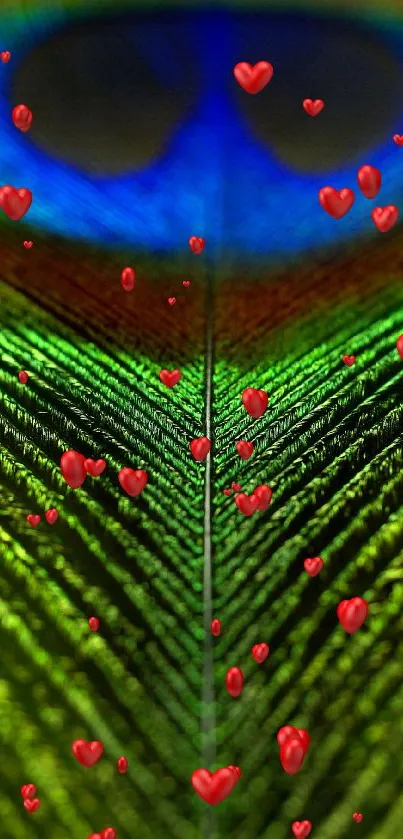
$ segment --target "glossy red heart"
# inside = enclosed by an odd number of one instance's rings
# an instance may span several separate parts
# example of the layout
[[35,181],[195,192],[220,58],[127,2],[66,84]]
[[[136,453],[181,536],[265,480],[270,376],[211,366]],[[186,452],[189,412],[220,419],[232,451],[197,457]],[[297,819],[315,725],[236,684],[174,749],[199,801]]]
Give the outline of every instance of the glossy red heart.
[[345,364],[350,367],[355,363],[356,359],[357,358],[353,355],[343,355],[342,359]]
[[332,187],[326,186],[319,191],[319,200],[323,209],[331,216],[336,219],[339,219],[345,215],[351,208],[355,200],[355,196],[353,191],[347,188],[338,191]]
[[304,562],[304,567],[309,576],[316,577],[320,573],[323,568],[324,564],[323,560],[319,557],[314,557],[312,558],[307,558]]
[[269,506],[273,495],[271,488],[267,485],[260,485],[254,490],[253,495],[257,501],[257,510],[261,512],[266,510]]
[[34,813],[40,806],[40,799],[36,798],[32,799],[25,798],[23,802],[24,808],[30,813]]
[[21,787],[21,794],[24,799],[30,799],[34,797],[36,793],[37,789],[35,785],[33,784],[26,784]]
[[265,643],[261,643],[253,646],[252,649],[252,655],[256,662],[259,664],[263,663],[268,656],[270,651],[269,646]]
[[32,112],[25,104],[21,104],[14,107],[12,111],[12,119],[15,126],[21,131],[25,133],[29,130],[32,124],[33,116]]
[[160,379],[163,384],[169,387],[173,387],[175,385],[181,380],[182,376],[181,372],[177,369],[170,371],[164,369],[160,371],[159,376]]
[[305,748],[299,736],[287,738],[280,748],[280,762],[285,772],[290,775],[296,774],[301,769],[305,755]]
[[101,742],[97,741],[88,742],[81,739],[73,741],[72,748],[73,754],[80,764],[88,768],[95,764],[102,757],[103,751],[103,745]]
[[27,384],[29,377],[28,373],[25,371],[20,371],[18,374],[18,378],[20,383],[25,384]]
[[396,145],[401,146],[403,146],[403,135],[395,134],[393,137],[393,139]]
[[26,518],[29,524],[33,527],[37,527],[41,521],[41,517],[42,516],[38,515],[29,514]]
[[403,359],[403,334],[399,336],[396,342],[397,351],[398,351],[400,357]]
[[211,447],[211,441],[206,437],[200,437],[202,438],[197,438],[190,443],[190,449],[193,456],[196,461],[200,462],[204,460],[207,456],[210,451]]
[[138,496],[144,489],[148,480],[148,474],[143,470],[134,470],[130,468],[123,468],[118,474],[118,480],[123,490],[132,497]]
[[74,450],[67,450],[62,456],[60,462],[60,466],[63,477],[67,484],[73,489],[79,488],[83,483],[87,475],[87,472],[85,468],[85,459],[83,455]]
[[376,168],[370,165],[364,165],[358,170],[357,177],[358,184],[364,196],[369,199],[375,198],[381,188],[382,182],[382,176],[380,171]]
[[211,632],[214,637],[216,637],[220,636],[222,627],[221,621],[218,619],[213,619],[211,623]]
[[196,236],[191,236],[189,239],[189,245],[192,252],[196,254],[200,254],[204,250],[205,246],[205,242],[204,238]]
[[129,267],[125,267],[121,273],[121,284],[123,288],[127,293],[133,290],[135,285],[135,272],[133,268]]
[[307,839],[311,832],[312,828],[312,823],[307,820],[301,821],[303,822],[295,821],[292,824],[292,830],[296,839]]
[[361,823],[363,819],[363,814],[362,814],[358,812],[354,813],[352,817],[355,822],[357,823]]
[[8,184],[0,188],[0,206],[3,211],[11,220],[16,221],[20,220],[27,212],[31,205],[33,196],[30,190],[24,188],[16,189]]
[[396,206],[392,205],[389,205],[385,207],[378,207],[374,208],[371,214],[371,217],[378,230],[383,233],[388,232],[396,223],[399,216],[399,212]]
[[90,458],[86,458],[84,462],[84,467],[88,473],[93,477],[97,477],[101,475],[104,471],[107,465],[105,460],[101,459],[94,460]]
[[235,65],[233,72],[236,80],[243,89],[250,94],[256,94],[263,90],[271,80],[274,71],[272,65],[266,61],[261,61],[253,65],[246,62],[241,62]]
[[11,58],[11,52],[7,51],[4,51],[0,53],[0,55],[1,61],[4,63],[8,63]]
[[259,500],[254,493],[248,496],[248,495],[244,493],[239,493],[235,498],[235,503],[240,511],[244,515],[250,517],[258,508]]
[[206,769],[198,769],[192,775],[191,782],[196,792],[204,801],[212,806],[215,806],[222,802],[231,793],[239,779],[238,774],[226,766],[212,773]]
[[28,240],[24,240],[23,245],[25,249],[31,249],[33,246],[33,241]]
[[99,630],[100,622],[98,618],[94,616],[91,616],[88,621],[88,625],[90,629],[92,632],[96,632]]
[[59,516],[58,510],[56,508],[52,508],[45,512],[45,517],[48,523],[48,524],[53,525],[57,520]]
[[128,770],[128,759],[124,756],[122,756],[118,758],[117,763],[117,769],[120,774],[125,774]]
[[242,394],[242,401],[245,408],[249,415],[256,419],[261,417],[264,413],[267,407],[268,401],[268,394],[262,390],[260,390],[253,388],[246,388]]
[[238,454],[241,458],[241,459],[246,460],[250,458],[253,453],[254,448],[253,443],[249,442],[245,440],[241,440],[236,443],[236,447]]
[[241,693],[243,689],[244,682],[244,678],[243,673],[241,669],[237,667],[232,667],[228,669],[226,674],[225,681],[227,691],[233,698],[238,697]]
[[321,99],[314,99],[316,100],[308,99],[303,99],[303,108],[311,117],[315,117],[323,110],[324,106],[324,101]]
[[182,283],[183,286],[187,288],[188,287],[191,285],[191,281],[189,280],[183,280]]
[[168,304],[172,306],[173,305],[176,303],[176,299],[175,297],[172,297],[168,298]]
[[340,623],[348,634],[353,634],[362,626],[366,619],[368,614],[369,608],[368,604],[365,599],[358,597],[354,597],[350,599],[341,601],[337,608],[337,616]]

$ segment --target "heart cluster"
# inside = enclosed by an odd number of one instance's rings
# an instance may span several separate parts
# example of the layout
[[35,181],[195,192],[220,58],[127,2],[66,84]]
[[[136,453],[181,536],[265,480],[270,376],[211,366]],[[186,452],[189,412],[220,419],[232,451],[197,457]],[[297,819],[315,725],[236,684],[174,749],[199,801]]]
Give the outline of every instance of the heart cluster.
[[[340,219],[348,213],[352,206],[355,200],[355,196],[354,191],[348,188],[344,188],[339,191],[329,186],[325,186],[319,192],[319,200],[324,210],[335,219]],[[357,177],[358,184],[362,193],[366,198],[371,200],[375,198],[378,194],[382,184],[382,179],[381,172],[376,168],[370,165],[364,165],[358,170]],[[385,207],[375,207],[371,213],[371,217],[378,230],[383,233],[388,232],[397,222],[399,215],[398,209],[393,205],[389,205]]]
[[34,813],[41,805],[40,799],[35,797],[37,790],[36,786],[32,784],[26,784],[21,787],[21,793],[23,800],[23,805],[26,811],[30,813]]

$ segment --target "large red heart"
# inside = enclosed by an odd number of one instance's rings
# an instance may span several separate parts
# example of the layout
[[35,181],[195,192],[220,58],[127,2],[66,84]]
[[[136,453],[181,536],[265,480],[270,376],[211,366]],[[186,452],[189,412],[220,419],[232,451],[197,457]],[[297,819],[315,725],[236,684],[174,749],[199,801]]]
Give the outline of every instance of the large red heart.
[[244,493],[239,493],[235,498],[235,503],[240,511],[244,515],[249,517],[258,509],[258,505],[259,501],[255,494],[248,495]]
[[33,118],[32,112],[26,105],[22,104],[14,107],[12,114],[12,119],[15,126],[24,133],[28,131],[31,126]]
[[335,219],[339,219],[345,215],[351,208],[354,202],[355,198],[354,192],[347,188],[338,191],[332,187],[326,186],[319,191],[319,198],[322,208]]
[[206,437],[200,437],[202,438],[197,438],[190,443],[190,449],[193,456],[196,461],[200,462],[204,460],[207,456],[210,451],[211,447],[211,441]]
[[118,474],[118,479],[121,486],[126,493],[132,497],[136,497],[142,492],[148,481],[148,474],[143,470],[134,470],[130,468],[123,468]]
[[74,489],[79,488],[83,483],[87,475],[87,472],[85,468],[85,459],[83,455],[74,450],[68,450],[61,456],[60,466],[63,477],[69,486]]
[[313,99],[304,99],[303,102],[303,108],[311,117],[315,117],[323,110],[324,106],[324,101],[321,99],[311,100]]
[[205,239],[201,237],[195,236],[191,236],[189,239],[189,245],[192,252],[196,254],[200,254],[204,250],[205,246]]
[[280,761],[285,772],[290,775],[296,774],[301,768],[305,755],[306,751],[303,743],[299,736],[287,738],[280,749]]
[[381,188],[382,180],[381,172],[376,168],[370,165],[364,165],[358,170],[357,177],[358,183],[362,193],[366,198],[371,199],[375,198]]
[[72,749],[73,754],[80,764],[88,768],[95,764],[101,757],[103,753],[103,743],[97,741],[88,742],[80,739],[73,742]]
[[257,510],[261,512],[266,510],[269,506],[272,498],[272,492],[271,488],[267,485],[260,485],[254,490],[253,495],[257,500]]
[[241,693],[243,689],[244,679],[243,673],[241,669],[237,667],[232,667],[228,669],[226,674],[225,681],[227,692],[233,697],[238,697]]
[[369,608],[368,604],[365,599],[359,597],[355,597],[348,600],[344,600],[340,602],[337,608],[337,616],[341,625],[342,625],[346,632],[353,634],[362,626],[366,619],[368,614]]
[[252,649],[252,655],[256,662],[259,664],[263,663],[269,654],[270,650],[269,651],[269,646],[265,643],[261,643],[253,646]]
[[238,454],[242,460],[246,460],[250,458],[253,452],[254,448],[253,443],[249,442],[245,440],[241,440],[236,443],[236,447]]
[[395,134],[394,136],[393,134],[393,139],[396,145],[401,146],[403,146],[403,135]]
[[385,207],[378,207],[374,208],[371,214],[371,217],[378,230],[383,233],[388,232],[397,222],[399,214],[398,208],[392,204]]
[[268,401],[268,394],[262,390],[260,390],[253,388],[246,388],[242,394],[242,402],[247,412],[255,419],[260,418],[264,413],[267,407]]
[[192,775],[191,782],[197,794],[206,802],[212,806],[215,806],[222,802],[231,793],[240,777],[233,769],[226,767],[218,770],[212,773],[206,769],[198,769]]
[[19,221],[27,212],[31,205],[33,196],[29,190],[24,188],[16,189],[8,184],[0,188],[0,205],[5,214],[13,221]]
[[105,469],[107,464],[105,460],[101,459],[96,460],[96,461],[90,458],[86,458],[84,462],[84,466],[88,474],[89,474],[93,477],[97,477],[101,475]]
[[170,371],[164,369],[159,372],[159,377],[162,383],[169,387],[173,387],[175,385],[180,381],[182,376],[181,372],[177,369]]
[[311,832],[312,828],[312,823],[307,820],[301,821],[303,822],[295,821],[292,824],[292,830],[296,839],[307,839],[307,838]]
[[269,62],[261,61],[252,66],[246,62],[241,62],[236,65],[233,70],[235,78],[241,87],[247,92],[251,94],[257,94],[270,82],[274,71],[272,66]]
[[314,557],[312,558],[307,558],[304,562],[304,567],[309,576],[316,577],[320,573],[323,568],[324,564],[323,560],[319,557]]

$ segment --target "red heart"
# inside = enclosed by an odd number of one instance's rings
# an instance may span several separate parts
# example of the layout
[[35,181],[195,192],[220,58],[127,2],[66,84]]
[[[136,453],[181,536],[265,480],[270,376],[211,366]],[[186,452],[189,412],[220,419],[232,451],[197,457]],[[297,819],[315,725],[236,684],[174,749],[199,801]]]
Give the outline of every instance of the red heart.
[[344,600],[340,602],[337,608],[337,616],[341,625],[342,625],[346,632],[353,634],[362,626],[366,619],[368,614],[369,608],[368,604],[365,599],[358,597],[354,597],[348,600]]
[[267,407],[268,401],[268,395],[262,390],[258,390],[254,388],[246,388],[242,394],[242,402],[247,412],[255,419],[260,418],[264,413]]
[[399,214],[397,207],[393,205],[389,205],[383,208],[381,207],[374,208],[371,214],[372,219],[379,231],[384,233],[389,231],[397,222]]
[[403,135],[395,134],[393,137],[394,142],[399,146],[403,146]]
[[66,482],[71,488],[76,489],[82,485],[86,477],[87,473],[85,466],[85,459],[83,455],[74,450],[68,450],[61,456],[60,466],[63,477]]
[[181,282],[184,287],[189,287],[191,285],[191,281],[189,280],[185,280]]
[[58,509],[52,508],[45,512],[45,517],[48,523],[48,524],[52,525],[57,521],[59,514],[57,510]]
[[8,51],[2,51],[0,55],[1,61],[4,63],[8,63],[11,57],[11,53]]
[[18,378],[21,384],[27,384],[29,377],[28,373],[25,371],[20,371],[18,374]]
[[261,643],[253,646],[252,649],[252,655],[256,662],[259,664],[263,663],[268,656],[270,651],[269,646],[265,643]]
[[205,241],[202,237],[192,236],[191,236],[189,240],[189,246],[193,253],[198,254],[199,254],[204,250],[205,246]]
[[24,799],[30,799],[34,797],[36,793],[36,786],[32,784],[26,784],[28,785],[23,785],[21,788],[21,794]]
[[382,176],[380,171],[376,168],[370,165],[363,165],[359,170],[357,174],[357,178],[360,189],[364,196],[369,199],[375,198],[381,188],[382,182]]
[[223,492],[226,496],[230,496],[232,493],[232,489],[224,489]]
[[356,359],[357,358],[353,355],[343,355],[342,358],[343,361],[346,365],[350,367],[351,366],[355,363]]
[[257,500],[258,504],[256,509],[261,512],[266,510],[269,506],[272,498],[272,491],[270,487],[266,485],[260,485],[254,490],[253,495]]
[[311,832],[312,828],[312,823],[307,820],[301,821],[303,822],[296,821],[292,823],[292,830],[296,839],[307,839],[307,838]]
[[118,475],[118,479],[123,490],[132,497],[136,497],[142,492],[148,481],[148,474],[143,470],[134,470],[130,468],[123,468]]
[[135,272],[133,268],[129,267],[125,267],[121,273],[121,284],[123,288],[127,293],[133,290],[135,285]]
[[103,752],[103,745],[101,742],[97,741],[88,742],[81,739],[73,741],[72,749],[73,754],[80,764],[88,768],[95,764],[102,756]]
[[246,516],[251,516],[258,509],[259,499],[254,493],[249,496],[244,493],[239,493],[235,498],[235,502],[237,506],[241,513]]
[[117,763],[117,769],[120,774],[124,774],[127,772],[128,768],[128,759],[124,756],[122,756],[118,758]]
[[95,632],[99,630],[100,622],[98,618],[93,616],[94,617],[90,617],[88,621],[88,625],[91,631]]
[[31,205],[33,196],[29,190],[24,188],[16,189],[11,186],[7,185],[0,188],[0,205],[5,214],[13,221],[19,221],[27,212]]
[[25,240],[23,243],[24,248],[28,249],[32,248],[33,244],[34,244],[33,241],[31,241]]
[[84,460],[84,467],[88,473],[93,477],[97,477],[101,475],[105,469],[107,464],[105,460],[101,459],[95,460],[89,458]]
[[175,385],[180,381],[182,376],[181,372],[177,369],[170,371],[164,369],[159,372],[159,377],[162,383],[169,387],[173,387]]
[[34,527],[38,526],[41,520],[41,516],[37,515],[29,514],[26,518],[29,524],[33,527]]
[[354,191],[346,188],[338,191],[332,187],[324,187],[319,192],[319,200],[323,209],[331,216],[336,219],[339,219],[345,215],[351,208],[355,199]]
[[401,358],[403,359],[403,334],[397,339],[396,344],[397,350]]
[[311,100],[313,99],[303,99],[303,107],[308,114],[312,117],[316,117],[324,108],[324,101],[321,99]]
[[210,451],[211,447],[211,441],[206,437],[200,437],[202,438],[197,438],[190,443],[190,449],[193,456],[196,461],[200,462],[204,460],[207,456]]
[[231,792],[239,779],[237,773],[227,767],[218,770],[212,773],[205,769],[199,769],[193,772],[191,780],[193,787],[198,795],[206,802],[212,806],[216,806],[226,798]]
[[220,620],[216,619],[213,619],[211,623],[211,632],[214,637],[216,637],[220,636],[221,632],[222,625]]
[[15,126],[24,133],[28,131],[31,126],[33,118],[32,112],[26,105],[22,104],[14,107],[12,114],[12,119]]
[[235,78],[241,87],[247,92],[251,94],[258,94],[270,82],[274,71],[272,66],[269,62],[261,61],[254,65],[244,62],[237,63],[233,71]]
[[355,822],[357,823],[361,823],[363,819],[363,814],[357,812],[355,813],[354,813],[352,817]]
[[236,448],[239,455],[241,459],[246,460],[250,458],[253,452],[254,448],[253,443],[249,442],[245,440],[241,440],[236,443]]
[[241,693],[243,689],[244,679],[243,673],[241,669],[237,667],[232,667],[228,669],[226,674],[225,681],[227,692],[233,697],[238,697]]
[[239,492],[241,489],[241,485],[237,483],[232,483],[231,486],[232,490]]
[[320,573],[323,568],[324,564],[323,560],[319,557],[308,558],[308,559],[304,560],[304,567],[306,571],[310,577],[316,577]]
[[24,807],[29,813],[33,813],[39,808],[40,804],[40,800],[37,798],[31,799],[25,798],[23,802]]
[[176,298],[174,297],[170,297],[169,299],[168,297],[168,302],[171,306],[175,304],[176,302]]
[[280,761],[285,772],[290,775],[296,774],[301,768],[305,755],[305,751],[304,746],[299,736],[295,736],[287,739],[280,748]]

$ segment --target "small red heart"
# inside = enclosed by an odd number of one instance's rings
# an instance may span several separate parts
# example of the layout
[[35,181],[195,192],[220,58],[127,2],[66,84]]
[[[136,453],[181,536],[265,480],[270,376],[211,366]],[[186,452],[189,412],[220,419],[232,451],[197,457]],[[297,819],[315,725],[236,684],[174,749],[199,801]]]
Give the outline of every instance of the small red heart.
[[345,215],[351,208],[354,202],[355,198],[354,192],[352,190],[345,188],[339,191],[330,186],[322,188],[319,192],[319,200],[323,209],[331,216],[336,219],[339,219]]
[[200,254],[204,250],[205,246],[205,242],[204,238],[195,236],[191,236],[189,240],[189,245],[192,252],[196,254]]
[[290,775],[296,774],[302,766],[305,755],[305,750],[302,742],[299,737],[291,737],[284,742],[280,749],[280,761],[285,772]]
[[266,510],[269,506],[272,498],[272,491],[270,487],[266,485],[261,485],[254,490],[253,495],[257,500],[257,510],[261,512]]
[[173,387],[175,385],[181,380],[182,376],[181,372],[177,369],[170,371],[164,369],[160,371],[159,376],[160,379],[163,384],[169,387]]
[[12,114],[12,119],[15,126],[20,130],[25,133],[29,130],[32,124],[33,116],[32,112],[26,105],[22,104],[14,107]]
[[122,756],[118,758],[117,763],[117,767],[118,771],[120,774],[124,774],[127,772],[128,768],[128,759],[124,756]]
[[33,196],[29,190],[24,188],[16,189],[8,184],[0,188],[0,206],[3,211],[11,220],[16,221],[20,220],[27,212],[31,205]]
[[315,117],[323,110],[325,102],[321,99],[311,100],[313,99],[303,99],[303,108],[311,117]]
[[343,355],[342,358],[343,362],[348,366],[350,367],[355,363],[356,359],[357,358],[353,355]]
[[213,774],[206,769],[199,769],[192,773],[191,783],[197,794],[206,802],[212,806],[215,806],[222,802],[231,793],[239,779],[237,773],[227,767],[216,770]]
[[84,467],[89,475],[90,474],[93,478],[100,476],[104,471],[107,465],[105,460],[101,459],[96,460],[96,461],[90,458],[86,458],[84,462]]
[[224,489],[223,492],[226,496],[230,496],[232,493],[232,489]]
[[200,437],[202,438],[197,438],[190,443],[190,449],[193,456],[196,461],[200,462],[204,460],[207,456],[210,451],[211,447],[211,441],[206,437]]
[[25,798],[23,802],[24,808],[30,813],[34,813],[40,806],[40,799],[36,798],[32,799]]
[[18,378],[21,384],[27,384],[29,377],[28,373],[25,371],[20,371],[18,374]]
[[348,600],[344,600],[340,602],[337,608],[337,616],[340,623],[348,634],[353,634],[362,626],[366,619],[368,614],[369,608],[367,601],[360,597],[354,597]]
[[403,334],[397,339],[396,344],[397,350],[399,354],[399,355],[403,360]]
[[45,517],[48,523],[48,524],[53,525],[57,520],[59,516],[59,514],[56,508],[52,508],[45,512]]
[[213,619],[211,623],[211,634],[215,637],[216,637],[220,636],[222,627],[221,621],[218,619]]
[[248,495],[244,493],[239,493],[235,498],[235,502],[237,506],[241,513],[246,516],[251,516],[258,509],[259,499],[254,493],[248,496]]
[[172,297],[168,298],[168,304],[171,306],[175,304],[176,303],[176,299],[175,297]]
[[33,241],[24,240],[23,245],[25,249],[31,249],[33,246]]
[[34,797],[36,793],[37,789],[35,785],[31,784],[26,784],[21,787],[21,794],[24,799],[30,799]]
[[41,521],[41,517],[42,516],[38,515],[29,514],[26,518],[29,524],[33,527],[37,527]]
[[182,280],[182,285],[187,288],[188,287],[191,285],[191,281],[189,280],[184,280],[183,282]]
[[80,764],[88,768],[95,764],[102,756],[103,752],[103,745],[101,742],[97,741],[88,742],[81,739],[73,741],[72,748],[73,754]]
[[393,137],[393,139],[396,145],[401,146],[403,146],[403,135],[395,134]]
[[246,62],[241,62],[235,65],[233,72],[236,80],[243,89],[250,94],[258,94],[270,82],[274,71],[272,66],[269,62],[261,61],[253,65]]
[[232,483],[231,486],[232,490],[239,492],[241,489],[242,488],[240,484],[236,483]]
[[132,497],[138,496],[144,489],[148,481],[148,474],[143,470],[134,470],[130,468],[123,468],[118,474],[118,480],[123,490]]
[[259,664],[263,663],[268,656],[270,651],[269,646],[265,643],[261,643],[253,646],[252,649],[252,655],[256,662]]
[[249,442],[245,440],[241,440],[236,443],[236,448],[239,455],[242,460],[246,460],[250,458],[253,453],[254,448],[253,443]]
[[99,630],[100,622],[98,618],[93,616],[91,617],[90,617],[88,621],[88,625],[90,629],[92,632],[96,632]]
[[4,51],[0,53],[1,62],[2,61],[3,63],[7,63],[10,61],[11,57],[11,53],[8,51]]
[[292,824],[292,830],[296,839],[307,839],[307,838],[311,832],[312,828],[312,823],[307,820],[301,821],[303,822],[295,821]]
[[370,165],[363,165],[358,171],[357,176],[358,184],[364,196],[368,199],[372,199],[376,197],[382,185],[382,176],[380,171],[376,168]]
[[362,814],[358,812],[354,813],[352,817],[355,822],[357,823],[361,823],[363,819],[363,814]]
[[383,208],[381,207],[374,208],[371,214],[371,217],[378,230],[383,233],[388,232],[397,222],[399,214],[397,207],[393,205],[389,205]]
[[129,267],[125,267],[121,273],[121,284],[123,288],[126,292],[130,292],[134,289],[135,283],[135,272],[133,268]]
[[308,558],[308,559],[304,560],[304,567],[306,571],[310,577],[316,577],[320,573],[323,568],[324,564],[323,560],[319,557]]
[[237,667],[232,667],[228,669],[225,678],[225,682],[227,691],[231,696],[235,698],[239,696],[243,689],[244,682],[244,678],[243,673],[241,669]]
[[268,401],[268,395],[264,391],[253,388],[246,388],[242,394],[242,402],[247,412],[255,419],[260,418],[264,413],[267,407]]
[[87,475],[87,472],[85,468],[85,459],[83,455],[76,451],[72,450],[68,450],[61,456],[60,466],[63,477],[67,484],[73,489],[79,488],[83,483]]

